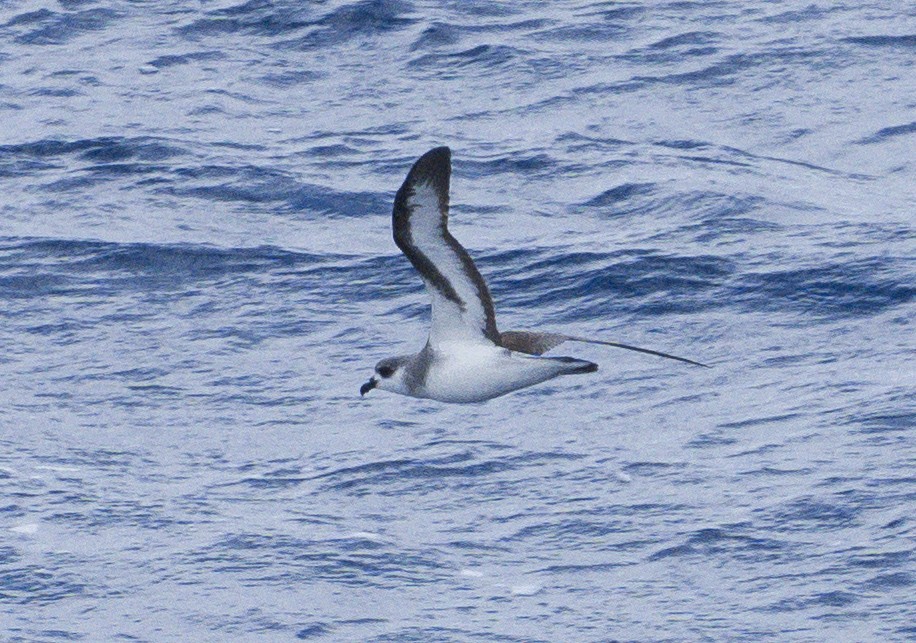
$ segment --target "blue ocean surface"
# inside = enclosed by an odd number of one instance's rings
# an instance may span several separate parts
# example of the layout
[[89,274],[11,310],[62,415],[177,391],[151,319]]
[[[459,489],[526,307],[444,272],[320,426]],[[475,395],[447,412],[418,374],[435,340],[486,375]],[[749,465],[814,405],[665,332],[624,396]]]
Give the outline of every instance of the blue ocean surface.
[[[320,1],[6,0],[0,4],[0,638],[4,641],[916,641],[916,12],[910,4],[882,1],[620,2]],[[358,389],[379,359],[422,348],[429,325],[428,298],[418,277],[391,240],[391,200],[414,159],[437,144],[453,148],[451,230],[475,258],[495,297],[499,328],[550,330],[640,345],[709,363],[710,370],[603,346],[565,344],[553,352],[599,362],[598,373],[561,378],[477,405],[450,405]]]

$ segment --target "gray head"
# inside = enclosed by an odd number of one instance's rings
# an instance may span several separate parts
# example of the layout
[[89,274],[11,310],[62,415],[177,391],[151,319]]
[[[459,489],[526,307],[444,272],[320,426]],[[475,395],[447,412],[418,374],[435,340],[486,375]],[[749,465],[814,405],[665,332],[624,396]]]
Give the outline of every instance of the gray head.
[[406,382],[408,367],[412,355],[392,357],[379,361],[375,368],[375,373],[360,389],[361,397],[376,388],[406,395],[411,395]]

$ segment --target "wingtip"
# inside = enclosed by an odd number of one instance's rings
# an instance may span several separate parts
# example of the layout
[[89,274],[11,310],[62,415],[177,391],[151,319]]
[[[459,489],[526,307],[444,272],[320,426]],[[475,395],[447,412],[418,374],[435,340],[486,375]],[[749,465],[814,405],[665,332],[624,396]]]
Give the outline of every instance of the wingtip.
[[407,226],[407,221],[409,214],[408,201],[418,185],[428,184],[432,186],[439,200],[439,208],[442,214],[447,217],[451,169],[450,156],[450,149],[444,145],[427,151],[412,166],[404,182],[396,194],[393,216],[395,242],[404,250],[400,237],[408,233]]
[[609,346],[657,356],[689,364],[706,368],[712,368],[712,366],[692,360],[663,352],[622,343],[586,338],[578,336],[565,336],[566,339],[572,341],[596,344]]
[[441,146],[432,149],[423,154],[414,164],[408,176],[416,180],[426,176],[432,177],[450,174],[451,160],[451,152],[449,147],[445,146]]
[[428,151],[420,157],[421,159],[427,157],[436,157],[443,156],[450,159],[451,153],[451,149],[447,146],[440,146],[433,148]]

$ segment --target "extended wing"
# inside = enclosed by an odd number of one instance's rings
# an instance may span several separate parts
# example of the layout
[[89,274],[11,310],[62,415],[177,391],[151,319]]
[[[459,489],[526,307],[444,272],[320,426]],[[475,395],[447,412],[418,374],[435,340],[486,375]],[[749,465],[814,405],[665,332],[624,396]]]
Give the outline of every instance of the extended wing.
[[653,350],[620,343],[565,335],[556,333],[547,333],[523,331],[507,331],[500,334],[500,345],[511,350],[532,355],[539,355],[567,341],[572,341],[597,344],[616,347],[662,357],[709,368],[709,366],[692,360]]
[[492,300],[486,283],[466,251],[448,231],[449,189],[451,168],[449,147],[438,147],[427,152],[416,161],[396,195],[393,211],[393,234],[395,243],[420,274],[432,299],[432,322],[429,340],[433,347],[443,342],[465,340],[499,342]]

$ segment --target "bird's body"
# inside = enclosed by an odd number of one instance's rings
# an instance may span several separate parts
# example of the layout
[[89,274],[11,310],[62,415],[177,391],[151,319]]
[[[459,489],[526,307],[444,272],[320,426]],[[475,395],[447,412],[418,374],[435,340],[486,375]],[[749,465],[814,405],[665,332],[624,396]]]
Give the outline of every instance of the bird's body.
[[466,251],[447,230],[450,172],[450,150],[444,146],[429,151],[416,162],[396,195],[393,214],[394,241],[419,272],[432,298],[432,321],[430,335],[424,348],[416,354],[384,359],[376,365],[376,375],[360,388],[362,396],[376,388],[414,397],[457,403],[480,402],[563,375],[595,372],[598,367],[592,362],[570,357],[541,357],[542,353],[566,341],[580,341],[620,347],[700,365],[684,358],[623,344],[550,333],[523,331],[498,332],[494,307],[486,283]]
[[491,343],[458,341],[441,343],[435,351],[428,345],[419,353],[409,356],[404,366],[404,373],[413,375],[413,382],[409,376],[402,390],[395,391],[414,396],[454,403],[478,402],[500,396],[506,393],[551,379],[560,375],[581,372],[592,372],[598,368],[593,362],[571,358],[539,358],[512,351]]

